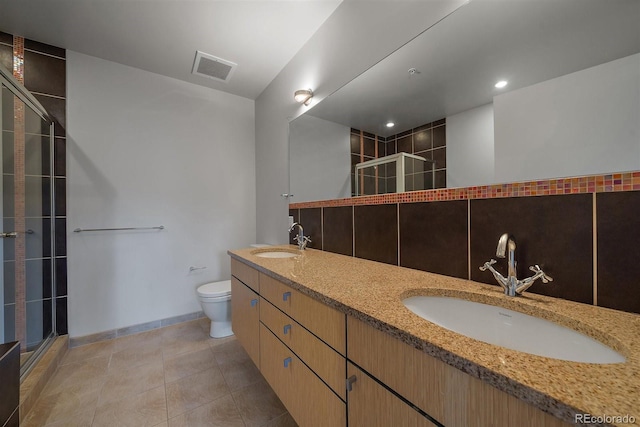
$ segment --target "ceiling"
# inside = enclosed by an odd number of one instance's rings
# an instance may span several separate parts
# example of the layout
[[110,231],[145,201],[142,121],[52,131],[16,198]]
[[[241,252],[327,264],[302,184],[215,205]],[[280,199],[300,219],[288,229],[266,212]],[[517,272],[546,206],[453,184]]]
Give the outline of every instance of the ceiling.
[[[339,5],[342,0],[225,0],[0,0],[0,31],[185,81],[255,100]],[[195,56],[197,50],[238,64],[231,79],[226,83],[191,74]]]
[[[386,137],[400,132],[492,102],[493,97],[509,90],[517,89],[640,52],[640,1],[633,0],[472,0],[312,108],[307,114]],[[494,84],[502,78],[510,82],[504,90],[495,88]],[[389,120],[397,125],[391,129],[384,126]],[[419,73],[410,74],[408,70],[415,67]]]

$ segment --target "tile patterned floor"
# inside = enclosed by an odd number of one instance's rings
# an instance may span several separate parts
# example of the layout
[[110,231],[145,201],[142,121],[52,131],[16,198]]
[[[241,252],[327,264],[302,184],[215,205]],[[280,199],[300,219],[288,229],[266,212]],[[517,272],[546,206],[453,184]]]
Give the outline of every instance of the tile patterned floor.
[[235,338],[212,339],[208,336],[209,324],[207,318],[112,340],[83,346],[69,350],[35,406],[23,424],[24,427],[154,426],[163,427],[203,427],[208,426],[251,427],[297,427],[295,423]]

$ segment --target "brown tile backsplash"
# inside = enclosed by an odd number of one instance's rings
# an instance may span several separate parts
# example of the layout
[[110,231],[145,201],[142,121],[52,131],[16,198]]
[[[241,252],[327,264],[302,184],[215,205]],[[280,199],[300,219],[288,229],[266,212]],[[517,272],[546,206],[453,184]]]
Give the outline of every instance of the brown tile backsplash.
[[640,192],[601,193],[596,195],[597,249],[597,305],[636,313],[640,313],[640,288],[639,284],[640,270],[640,214]]
[[467,248],[468,244],[467,225],[468,201],[446,201],[427,203],[408,203],[399,205],[400,255],[400,265],[402,266],[460,278],[468,278],[468,263]]
[[359,154],[360,152],[360,140],[359,135],[355,134],[356,133],[351,133],[350,136],[350,152]]
[[25,39],[25,50],[29,50],[32,51],[46,54],[54,56],[61,58],[66,58],[66,51],[65,49],[50,45],[31,40]]
[[[309,208],[307,209],[300,209],[300,223],[303,227],[304,235],[311,239],[307,246],[308,248],[322,249],[322,208]],[[290,234],[297,234],[296,229]]]
[[398,259],[397,240],[398,232],[397,225],[398,221],[397,214],[397,205],[354,206],[354,221],[355,257],[377,261],[389,264],[397,265]]
[[325,251],[351,256],[353,255],[353,209],[350,205],[343,207],[331,207],[323,208],[323,247]]
[[47,94],[62,97],[66,97],[66,60],[26,50],[25,53],[25,66],[24,70],[25,86],[30,91],[43,94]]
[[66,100],[49,96],[35,94],[34,95],[51,116],[54,122],[55,132],[55,137],[66,137]]
[[13,37],[11,34],[5,33],[0,31],[0,43],[11,45],[12,45],[13,41]]
[[13,51],[11,46],[0,44],[0,66],[4,67],[8,71],[12,70],[13,56]]
[[375,158],[376,144],[376,143],[375,139],[365,137],[363,140],[364,155],[368,157]]
[[66,139],[62,138],[55,138],[54,147],[54,176],[66,176],[66,155],[65,157],[66,149]]
[[408,135],[397,139],[397,147],[399,152],[413,153],[412,139],[412,135]]
[[422,130],[414,134],[414,152],[416,153],[427,150],[430,150],[432,147],[431,128],[426,130]]
[[444,126],[437,126],[439,127],[434,127],[432,130],[433,144],[433,148],[442,147],[446,146],[446,127]]
[[[517,244],[516,257],[519,278],[527,277],[533,274],[528,267],[537,264],[555,281],[547,284],[538,281],[527,291],[535,293],[586,303],[593,304],[593,242],[592,195],[588,194],[475,200],[470,200],[470,230],[471,280],[495,285],[495,280],[489,271],[481,272],[479,267],[492,258],[496,259],[496,248],[499,237],[505,232],[513,235]],[[496,269],[505,275],[507,263],[505,259],[498,259]]]
[[390,155],[395,154],[398,152],[395,139],[393,140],[391,140],[386,143],[386,155]]
[[432,158],[436,163],[435,166],[435,169],[442,169],[446,168],[446,148],[438,148],[431,151]]
[[[639,271],[637,243],[640,239],[640,170],[622,173],[565,178],[474,187],[411,192],[291,204],[291,208],[322,208],[324,213],[325,250],[330,250],[327,245],[338,234],[350,234],[345,225],[346,212],[355,208],[355,223],[356,257],[371,259],[394,264],[396,243],[395,228],[400,228],[400,265],[453,276],[466,277],[457,261],[465,259],[468,246],[460,237],[461,231],[448,228],[461,222],[462,204],[470,204],[471,257],[467,267],[473,280],[496,285],[490,273],[479,272],[478,267],[495,256],[498,237],[506,231],[516,236],[519,278],[534,274],[527,269],[532,264],[539,264],[555,281],[548,284],[537,282],[529,291],[585,303],[594,303],[593,294],[597,288],[597,305],[640,314],[640,288],[634,283]],[[597,229],[597,253],[593,252],[593,227]],[[436,179],[446,180],[446,170],[436,171]],[[597,281],[593,275],[593,256],[597,258]],[[506,263],[501,259],[497,266],[500,271],[506,272]],[[395,218],[392,207],[399,203],[399,218]],[[595,226],[593,214],[595,201],[597,212]],[[335,214],[342,208],[345,216]],[[439,256],[445,261],[435,262]],[[448,246],[455,241],[460,245]],[[327,233],[333,233],[328,241]]]
[[[293,222],[299,222],[300,215],[299,217],[300,210],[298,209],[290,209],[289,212],[289,216],[293,216]],[[293,231],[289,233],[289,243],[292,244],[297,244],[294,240],[294,239],[297,234],[297,233]]]

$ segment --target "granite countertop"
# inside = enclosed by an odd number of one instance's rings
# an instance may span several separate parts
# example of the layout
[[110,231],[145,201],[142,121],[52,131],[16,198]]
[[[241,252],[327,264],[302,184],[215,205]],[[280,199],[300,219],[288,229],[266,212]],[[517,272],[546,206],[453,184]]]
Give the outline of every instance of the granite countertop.
[[[285,245],[259,249],[252,248],[228,251],[229,255],[290,286],[345,313],[370,324],[425,352],[546,412],[572,423],[576,414],[619,416],[635,416],[635,425],[640,425],[640,315],[528,293],[516,298],[503,295],[502,288],[471,281],[310,249],[293,258],[264,258],[254,255],[255,251],[296,250],[295,246]],[[485,343],[445,329],[414,314],[403,305],[402,299],[418,295],[454,296],[495,305],[543,318],[582,332],[613,348],[626,357],[626,362],[615,364],[595,364],[572,362],[532,355]]]

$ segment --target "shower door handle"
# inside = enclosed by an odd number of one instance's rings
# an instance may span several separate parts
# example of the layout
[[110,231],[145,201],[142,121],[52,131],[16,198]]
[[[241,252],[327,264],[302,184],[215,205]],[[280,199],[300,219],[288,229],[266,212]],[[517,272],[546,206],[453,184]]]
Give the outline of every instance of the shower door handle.
[[0,232],[0,238],[16,238],[17,236],[17,232],[13,231],[15,232]]

